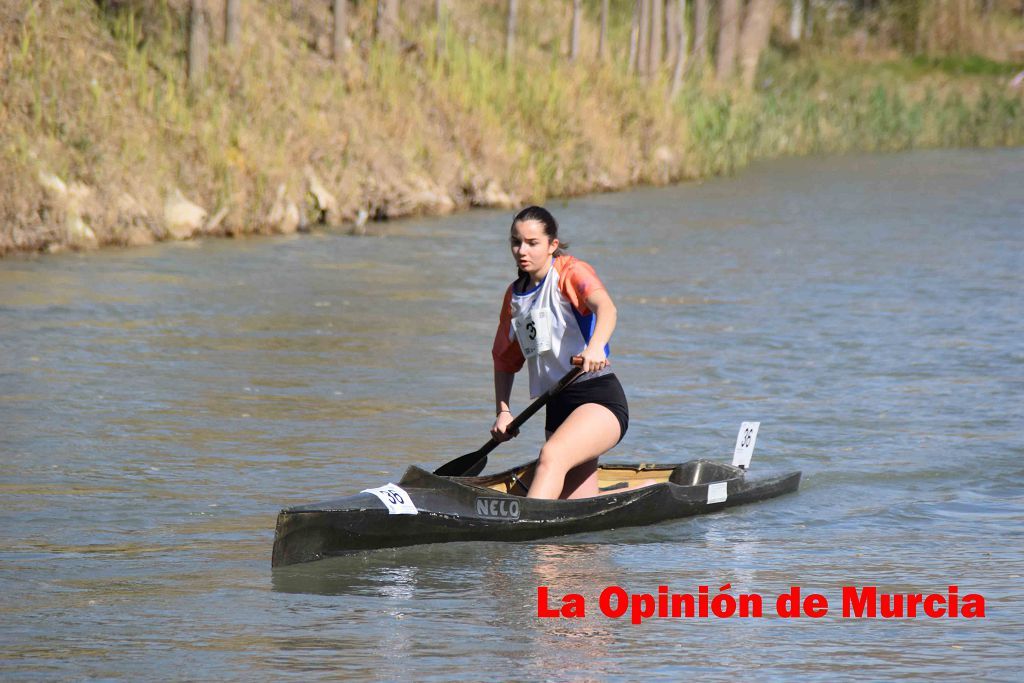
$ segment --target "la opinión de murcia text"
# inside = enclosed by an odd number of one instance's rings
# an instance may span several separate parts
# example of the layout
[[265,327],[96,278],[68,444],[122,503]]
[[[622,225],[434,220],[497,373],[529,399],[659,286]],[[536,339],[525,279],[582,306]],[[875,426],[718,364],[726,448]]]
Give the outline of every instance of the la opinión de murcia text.
[[[611,619],[628,618],[633,625],[649,619],[710,618],[763,618],[765,599],[758,593],[733,593],[731,584],[726,584],[713,591],[704,585],[699,586],[696,594],[671,592],[667,586],[658,586],[656,593],[631,593],[616,585],[605,587],[597,596],[598,613]],[[957,585],[948,585],[944,593],[893,593],[881,591],[875,586],[843,586],[840,595],[841,614],[843,618],[911,618],[957,618],[972,619],[985,617],[985,598],[976,592],[961,595]],[[774,615],[783,618],[802,618],[819,619],[829,614],[832,606],[824,594],[803,592],[799,586],[791,586],[788,590],[770,598],[774,605]],[[548,586],[537,586],[537,618],[585,618],[588,612],[587,598],[581,593],[567,593],[561,596],[551,596]]]

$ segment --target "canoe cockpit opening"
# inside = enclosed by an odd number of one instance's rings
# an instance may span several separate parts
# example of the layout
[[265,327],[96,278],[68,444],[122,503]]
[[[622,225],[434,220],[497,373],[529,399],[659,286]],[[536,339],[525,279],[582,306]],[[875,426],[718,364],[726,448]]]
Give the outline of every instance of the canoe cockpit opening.
[[[603,494],[630,490],[658,483],[663,483],[673,480],[673,475],[680,467],[673,468],[642,465],[601,465],[598,469],[598,487]],[[529,465],[497,475],[492,480],[481,482],[480,485],[499,492],[518,496],[526,496],[532,476],[533,463]]]
[[697,460],[680,465],[674,468],[669,479],[671,483],[686,486],[698,486],[728,480],[742,474],[741,470],[730,465],[702,460]]

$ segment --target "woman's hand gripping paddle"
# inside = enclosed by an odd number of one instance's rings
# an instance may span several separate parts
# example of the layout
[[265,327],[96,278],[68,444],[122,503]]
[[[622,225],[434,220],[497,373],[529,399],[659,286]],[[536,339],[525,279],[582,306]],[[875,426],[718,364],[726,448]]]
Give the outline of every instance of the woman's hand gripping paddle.
[[[487,463],[487,455],[501,443],[492,437],[485,445],[476,451],[466,454],[446,463],[435,470],[433,474],[441,476],[476,476],[483,470]],[[519,414],[508,426],[506,431],[513,434],[531,417],[582,373],[582,357],[576,356],[571,360],[575,367],[546,392]]]

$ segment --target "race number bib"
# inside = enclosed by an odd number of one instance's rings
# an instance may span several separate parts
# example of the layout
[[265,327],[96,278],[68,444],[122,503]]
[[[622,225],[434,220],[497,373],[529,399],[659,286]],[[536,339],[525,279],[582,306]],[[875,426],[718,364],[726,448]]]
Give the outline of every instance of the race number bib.
[[513,321],[515,332],[525,358],[532,358],[541,353],[551,350],[551,322],[550,311],[541,308],[523,313]]
[[386,506],[390,514],[419,514],[408,493],[395,484],[390,483],[374,489],[368,489],[361,491],[364,493],[370,493],[378,497]]

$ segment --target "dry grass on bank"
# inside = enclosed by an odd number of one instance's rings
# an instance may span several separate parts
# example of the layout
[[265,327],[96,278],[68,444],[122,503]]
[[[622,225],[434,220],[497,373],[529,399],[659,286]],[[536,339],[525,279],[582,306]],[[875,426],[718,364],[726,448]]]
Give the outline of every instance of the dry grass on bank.
[[[334,224],[418,213],[442,213],[476,205],[505,205],[645,183],[661,183],[730,171],[756,156],[859,149],[901,149],[918,146],[1021,144],[1024,139],[1020,94],[1005,87],[1014,67],[981,60],[979,68],[956,71],[958,63],[916,63],[903,57],[884,63],[807,50],[787,55],[777,48],[767,56],[755,94],[719,89],[695,73],[680,99],[666,106],[667,73],[654,85],[639,84],[622,66],[629,27],[628,11],[613,15],[610,39],[619,49],[608,65],[587,57],[572,65],[565,60],[569,3],[524,2],[516,63],[508,69],[502,62],[504,2],[452,3],[444,56],[436,60],[432,2],[404,2],[403,46],[394,50],[374,43],[369,35],[373,2],[355,4],[353,50],[343,69],[328,58],[328,2],[244,3],[242,44],[235,53],[221,47],[215,29],[208,84],[192,93],[185,82],[185,1],[155,0],[139,13],[103,11],[90,0],[10,0],[0,5],[0,87],[0,253],[110,244],[138,244],[194,234],[174,221],[178,194],[194,204],[196,235],[283,231],[324,220]],[[588,15],[583,37],[584,54],[593,55],[597,40],[596,17]]]

